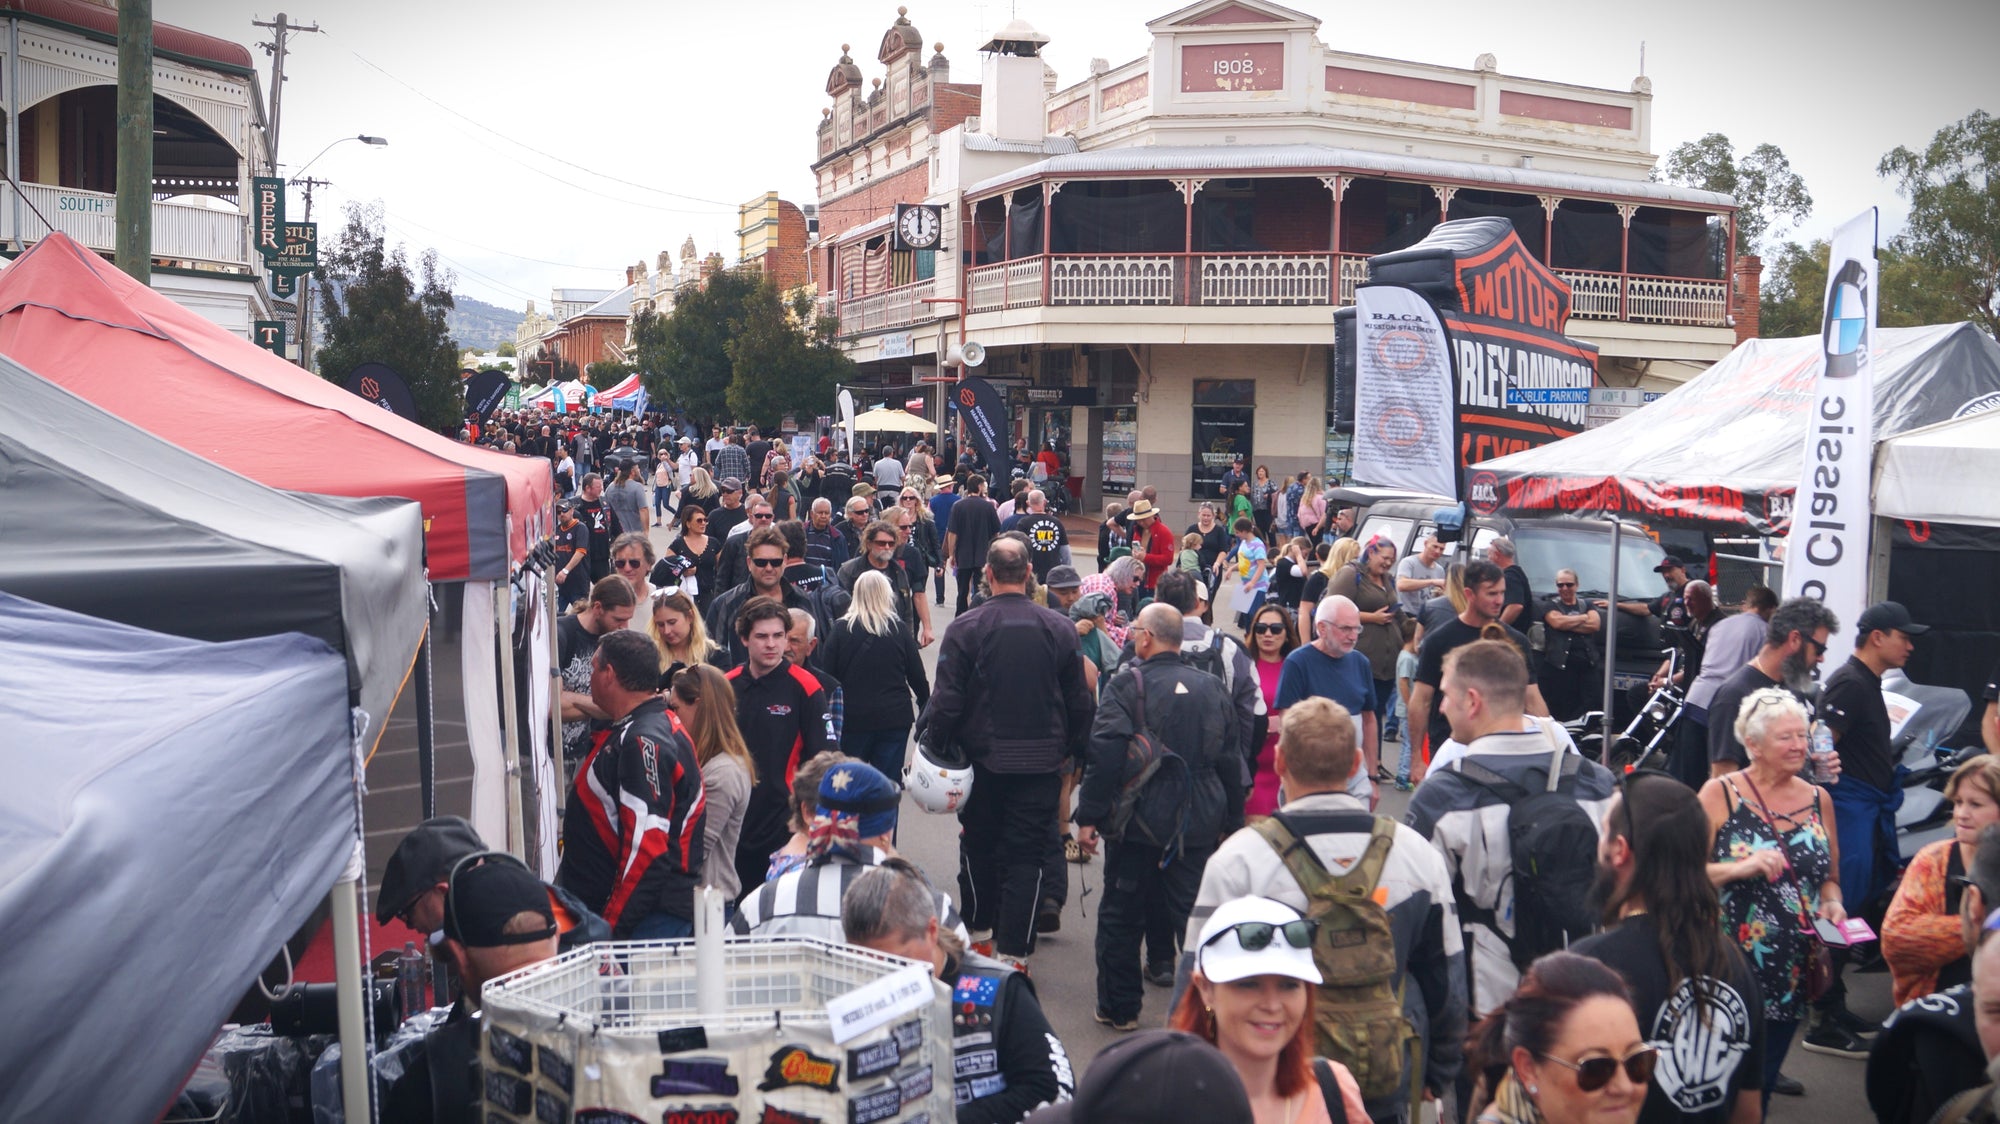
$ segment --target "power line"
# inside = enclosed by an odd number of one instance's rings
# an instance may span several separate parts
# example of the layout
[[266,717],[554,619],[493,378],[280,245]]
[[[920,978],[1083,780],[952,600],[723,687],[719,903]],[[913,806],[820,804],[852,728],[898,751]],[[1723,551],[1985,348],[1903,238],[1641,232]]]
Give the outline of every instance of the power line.
[[456,235],[430,228],[401,214],[398,221],[425,231],[436,237],[445,238],[476,249],[521,261],[562,268],[595,272],[621,272],[621,266],[597,266],[540,259],[484,245]]
[[[530,300],[538,299],[535,294],[497,279],[473,269],[439,251],[433,246],[425,246],[442,261],[458,270],[479,278],[497,287]],[[406,241],[423,245],[422,241],[413,237],[389,223],[385,216],[384,223],[385,229],[400,236]]]
[[537,148],[490,127],[436,99],[350,48],[350,53],[361,62],[440,109],[492,135],[544,158],[600,178],[642,190],[694,202],[709,204],[727,210],[734,210],[736,205],[650,186],[596,170]]

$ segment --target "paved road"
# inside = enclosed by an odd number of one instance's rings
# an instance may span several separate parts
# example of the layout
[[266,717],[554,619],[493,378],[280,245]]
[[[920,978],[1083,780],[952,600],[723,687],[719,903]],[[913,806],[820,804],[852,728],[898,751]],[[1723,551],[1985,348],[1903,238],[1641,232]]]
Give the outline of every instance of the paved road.
[[[1044,935],[1030,968],[1048,1017],[1081,1071],[1094,1056],[1119,1035],[1093,1021],[1096,974],[1093,943],[1103,864],[1100,859],[1071,868],[1071,892],[1059,933]],[[1859,1124],[1870,1119],[1863,1093],[1863,1062],[1810,1054],[1794,1046],[1785,1071],[1807,1084],[1806,1098],[1774,1098],[1770,1119],[1778,1124]],[[956,894],[958,859],[958,826],[955,818],[923,814],[913,803],[906,803],[897,849],[924,869],[938,886]],[[1890,1010],[1888,978],[1885,974],[1850,977],[1850,1003],[1858,1013],[1878,1019]],[[1165,1026],[1169,991],[1147,986],[1141,1027]],[[946,606],[932,606],[933,622],[940,634],[952,617],[953,591],[948,591]],[[1406,797],[1389,790],[1380,810],[1400,817]],[[1095,571],[1094,556],[1078,551],[1078,569],[1087,574]],[[936,644],[925,650],[927,670],[935,674]],[[1214,617],[1220,622],[1234,619],[1226,599]],[[1072,541],[1086,541],[1073,523]],[[668,537],[656,532],[656,542],[663,547]]]

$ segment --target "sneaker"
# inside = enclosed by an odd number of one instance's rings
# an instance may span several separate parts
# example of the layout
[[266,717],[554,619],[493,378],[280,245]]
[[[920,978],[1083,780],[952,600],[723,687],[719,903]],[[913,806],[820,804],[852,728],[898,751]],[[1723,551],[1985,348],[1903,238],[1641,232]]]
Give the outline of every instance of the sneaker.
[[1774,1082],[1771,1090],[1773,1094],[1796,1097],[1805,1095],[1805,1088],[1801,1082],[1781,1072]]
[[1170,961],[1147,965],[1144,970],[1144,978],[1147,983],[1157,987],[1170,988],[1175,984],[1175,967]]
[[1036,932],[1042,934],[1053,933],[1060,930],[1062,909],[1060,904],[1051,899],[1044,899],[1037,913],[1036,922]]
[[994,956],[994,942],[991,930],[974,930],[969,933],[971,940],[969,946],[973,952],[990,958]]
[[1830,1020],[1806,1035],[1802,1043],[1804,1049],[1826,1055],[1859,1059],[1865,1059],[1870,1051],[1868,1043],[1851,1034],[1834,1021]]
[[1833,1020],[1841,1029],[1858,1038],[1871,1038],[1882,1030],[1881,1025],[1856,1014],[1843,1006],[1834,1013]]
[[1405,774],[1397,776],[1394,783],[1396,790],[1402,792],[1409,792],[1413,790],[1413,785],[1408,775]]
[[1116,1031],[1123,1032],[1137,1031],[1139,1024],[1136,1016],[1123,1019],[1117,1019],[1099,1010],[1094,1012],[1095,1021]]

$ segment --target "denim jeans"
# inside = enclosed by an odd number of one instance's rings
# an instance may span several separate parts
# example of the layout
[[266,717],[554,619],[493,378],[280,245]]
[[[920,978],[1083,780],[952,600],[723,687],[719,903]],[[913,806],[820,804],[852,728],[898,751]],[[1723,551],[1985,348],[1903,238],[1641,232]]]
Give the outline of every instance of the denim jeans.
[[693,926],[690,920],[665,913],[655,913],[641,920],[633,929],[629,939],[642,940],[678,939],[693,937]]
[[864,729],[849,725],[844,728],[841,737],[842,749],[848,756],[866,761],[899,785],[906,760],[907,746],[911,728],[908,724],[884,729]]

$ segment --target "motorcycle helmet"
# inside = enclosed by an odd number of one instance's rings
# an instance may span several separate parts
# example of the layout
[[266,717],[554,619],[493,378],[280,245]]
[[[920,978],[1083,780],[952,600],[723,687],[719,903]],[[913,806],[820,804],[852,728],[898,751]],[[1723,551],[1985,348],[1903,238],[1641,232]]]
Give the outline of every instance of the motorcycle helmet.
[[903,774],[904,789],[924,812],[935,814],[955,814],[963,808],[969,796],[973,781],[972,769],[955,746],[942,749],[919,742]]

